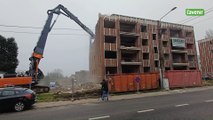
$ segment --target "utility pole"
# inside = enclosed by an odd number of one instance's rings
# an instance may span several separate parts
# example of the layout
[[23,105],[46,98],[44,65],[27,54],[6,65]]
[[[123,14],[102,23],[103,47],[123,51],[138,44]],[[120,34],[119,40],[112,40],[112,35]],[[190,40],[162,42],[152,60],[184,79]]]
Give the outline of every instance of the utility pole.
[[163,48],[161,37],[162,33],[161,28],[161,20],[171,12],[175,10],[177,7],[174,7],[164,15],[157,21],[157,26],[158,38],[158,42],[159,50],[158,48],[159,52],[158,51],[159,55],[159,63],[160,67],[159,65],[160,79],[160,84],[162,90],[163,88],[164,80],[163,82],[164,74],[164,58],[163,54],[164,56],[162,49],[163,51],[162,47]]

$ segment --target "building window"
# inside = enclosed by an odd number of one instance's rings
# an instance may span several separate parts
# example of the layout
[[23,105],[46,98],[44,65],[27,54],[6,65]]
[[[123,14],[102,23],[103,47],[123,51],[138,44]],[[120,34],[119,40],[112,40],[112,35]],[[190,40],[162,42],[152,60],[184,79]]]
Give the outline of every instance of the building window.
[[156,34],[152,34],[153,41],[154,40],[156,40]]
[[114,36],[105,36],[105,43],[116,43],[116,37]]
[[115,28],[115,22],[114,21],[104,20],[104,28]]
[[141,32],[147,32],[147,26],[143,25],[141,25]]
[[148,46],[148,39],[142,39],[142,46]]
[[107,67],[105,68],[106,72],[106,75],[111,74],[116,74],[117,72],[117,67]]
[[149,58],[149,53],[143,53],[143,58],[144,60],[148,60]]
[[144,67],[144,73],[150,72],[150,67]]
[[115,51],[105,51],[105,58],[106,58],[110,59],[108,58],[115,59],[117,58],[117,55]]
[[135,32],[135,28],[136,24],[134,23],[135,24],[131,23],[127,24],[128,23],[120,23],[120,31],[125,32]]
[[192,32],[186,32],[185,35],[186,33],[186,37],[192,37]]
[[154,47],[154,53],[158,53],[158,48],[156,47]]
[[168,41],[163,41],[163,47],[168,47]]
[[165,60],[169,60],[169,54],[164,54],[164,58]]
[[166,28],[162,28],[161,30],[161,34],[165,34],[167,31],[167,29]]
[[193,49],[193,44],[187,44],[187,49]]
[[155,67],[159,67],[159,61],[155,61]]

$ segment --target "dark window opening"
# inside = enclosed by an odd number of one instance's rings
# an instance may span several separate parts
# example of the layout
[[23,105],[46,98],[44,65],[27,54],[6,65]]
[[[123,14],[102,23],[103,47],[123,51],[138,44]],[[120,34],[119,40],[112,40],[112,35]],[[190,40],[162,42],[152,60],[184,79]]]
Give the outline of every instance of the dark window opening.
[[121,55],[121,60],[125,62],[137,62],[138,60],[138,54],[136,53],[128,53],[122,52]]
[[195,56],[193,55],[189,55],[188,58],[189,61],[194,61],[195,60]]
[[148,60],[149,58],[149,53],[143,53],[143,58],[144,60]]
[[168,41],[163,41],[163,47],[168,47]]
[[150,72],[150,67],[144,67],[144,73]]
[[156,40],[156,34],[152,34],[153,41],[154,40]]
[[166,28],[162,28],[161,30],[161,34],[165,34],[167,31],[167,29]]
[[165,60],[169,60],[169,54],[164,54],[164,58]]
[[186,32],[186,37],[192,37],[192,32]]
[[120,23],[120,31],[125,32],[135,32],[135,24],[134,24]]
[[117,74],[117,67],[107,67],[105,68],[106,72],[106,75],[111,74]]
[[166,72],[167,71],[172,69],[169,67],[165,67]]
[[187,70],[187,67],[185,66],[174,66],[173,69],[176,70]]
[[148,46],[148,39],[142,39],[142,46]]
[[143,25],[141,25],[141,32],[147,32],[147,26]]
[[105,58],[112,58],[113,59],[117,58],[117,56],[116,52],[112,51],[105,51]]
[[120,45],[121,43],[121,46],[132,47],[136,47],[137,45],[137,37],[127,36],[120,36],[121,41]]
[[104,28],[115,28],[115,22],[113,21],[105,20],[104,23]]
[[186,63],[185,56],[185,54],[172,53],[174,54],[172,54],[173,62],[176,63]]
[[155,61],[155,67],[159,67],[159,61]]
[[170,37],[181,37],[181,30],[178,30],[170,29]]
[[196,70],[196,68],[188,68],[191,70]]
[[187,44],[187,49],[193,49],[193,44]]
[[105,43],[116,43],[116,37],[114,36],[105,36]]
[[158,48],[156,47],[154,47],[154,53],[158,53]]
[[122,68],[122,73],[139,73],[139,66],[135,65],[123,65]]

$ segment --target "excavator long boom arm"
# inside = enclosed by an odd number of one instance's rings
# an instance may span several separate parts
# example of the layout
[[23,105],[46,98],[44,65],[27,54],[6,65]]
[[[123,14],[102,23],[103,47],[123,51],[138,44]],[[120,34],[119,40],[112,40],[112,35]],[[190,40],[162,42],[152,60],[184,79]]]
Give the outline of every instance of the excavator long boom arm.
[[68,17],[72,20],[74,21],[83,29],[90,35],[90,39],[94,39],[95,35],[90,29],[86,26],[74,15],[62,5],[60,3],[56,8],[47,11],[48,17],[45,24],[38,41],[37,44],[34,49],[32,56],[30,58],[30,67],[28,73],[31,77],[32,76],[34,84],[37,84],[39,80],[43,78],[43,74],[41,70],[40,71],[38,66],[40,61],[43,57],[43,54],[45,47],[46,42],[48,35],[55,23],[55,20],[52,24],[53,15],[55,14],[59,15],[62,14]]

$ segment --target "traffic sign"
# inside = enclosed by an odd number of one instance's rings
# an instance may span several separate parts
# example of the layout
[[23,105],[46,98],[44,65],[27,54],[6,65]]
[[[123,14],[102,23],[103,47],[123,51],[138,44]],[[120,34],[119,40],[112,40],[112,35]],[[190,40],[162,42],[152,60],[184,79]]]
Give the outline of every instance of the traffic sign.
[[137,76],[135,79],[135,80],[138,84],[141,80],[141,78]]

